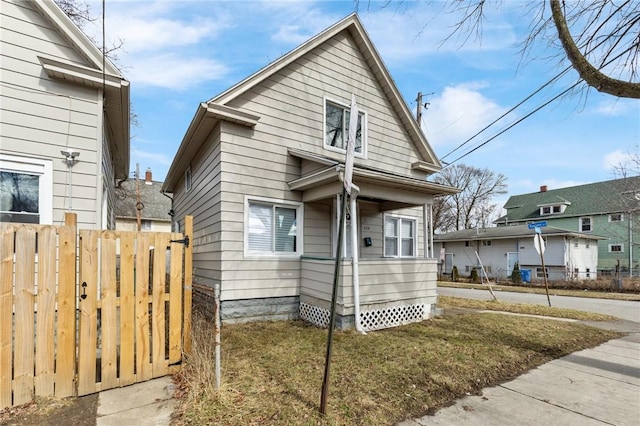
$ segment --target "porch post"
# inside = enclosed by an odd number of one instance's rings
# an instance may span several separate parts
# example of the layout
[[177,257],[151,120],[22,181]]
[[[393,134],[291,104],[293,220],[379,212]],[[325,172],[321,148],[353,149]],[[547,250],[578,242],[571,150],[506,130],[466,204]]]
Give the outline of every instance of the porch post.
[[432,204],[427,203],[423,205],[423,224],[424,258],[434,258],[433,235],[433,215]]

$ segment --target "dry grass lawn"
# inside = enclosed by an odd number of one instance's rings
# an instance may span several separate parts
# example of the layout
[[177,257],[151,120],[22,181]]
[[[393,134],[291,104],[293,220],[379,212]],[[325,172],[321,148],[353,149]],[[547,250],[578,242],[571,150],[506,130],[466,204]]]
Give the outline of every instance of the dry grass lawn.
[[327,414],[323,419],[318,413],[324,366],[327,332],[300,322],[263,322],[222,326],[222,388],[218,393],[214,388],[214,370],[213,325],[201,319],[195,320],[193,353],[187,360],[179,381],[181,404],[175,420],[176,424],[261,425],[386,425],[431,412],[468,393],[476,393],[484,387],[504,382],[548,361],[582,349],[595,346],[619,335],[613,332],[596,329],[577,324],[535,318],[473,313],[451,316],[362,335],[352,332],[335,332]]

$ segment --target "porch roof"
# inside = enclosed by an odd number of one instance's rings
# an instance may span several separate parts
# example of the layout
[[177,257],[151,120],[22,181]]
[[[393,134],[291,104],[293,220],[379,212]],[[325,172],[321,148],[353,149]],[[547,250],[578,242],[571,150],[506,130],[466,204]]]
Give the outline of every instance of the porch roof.
[[[410,177],[398,175],[368,167],[354,166],[353,171],[353,183],[359,187],[359,197],[364,197],[410,205],[418,205],[423,204],[435,196],[449,195],[457,193],[460,189]],[[344,164],[327,157],[306,151],[295,149],[288,149],[289,154],[301,159],[311,161],[318,164],[319,169],[288,183],[290,189],[304,192],[303,201],[313,201],[340,193],[344,171]],[[390,206],[390,208],[397,208],[402,206]]]

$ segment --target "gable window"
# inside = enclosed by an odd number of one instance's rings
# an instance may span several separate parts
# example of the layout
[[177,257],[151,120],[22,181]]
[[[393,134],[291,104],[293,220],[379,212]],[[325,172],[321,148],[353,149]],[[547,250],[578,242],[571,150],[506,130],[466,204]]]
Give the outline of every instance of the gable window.
[[52,194],[53,188],[53,168],[51,160],[42,160],[16,156],[0,154],[0,221],[5,222],[44,224],[51,224],[53,213],[53,198]]
[[415,257],[415,237],[416,223],[415,219],[385,216],[384,223],[384,253],[386,257]]
[[279,202],[264,199],[248,200],[246,202],[246,216],[245,227],[246,233],[245,254],[272,255],[296,255],[301,253],[301,237],[297,230],[301,222],[301,205],[297,203]]
[[[344,152],[347,146],[350,116],[350,107],[344,106],[338,103],[325,99],[325,125],[324,144],[325,148]],[[355,155],[365,157],[366,139],[366,115],[363,111],[358,113],[358,124],[356,133],[355,148]]]
[[191,166],[190,166],[186,169],[185,174],[185,191],[188,192],[192,189],[192,175]]
[[609,250],[607,250],[611,253],[619,253],[624,251],[623,249],[623,245],[621,244],[609,244]]
[[582,232],[591,232],[592,230],[592,222],[591,217],[583,217],[579,219],[579,231]]
[[617,213],[615,214],[610,214],[608,217],[608,221],[611,222],[622,222],[623,220],[623,214],[621,213]]

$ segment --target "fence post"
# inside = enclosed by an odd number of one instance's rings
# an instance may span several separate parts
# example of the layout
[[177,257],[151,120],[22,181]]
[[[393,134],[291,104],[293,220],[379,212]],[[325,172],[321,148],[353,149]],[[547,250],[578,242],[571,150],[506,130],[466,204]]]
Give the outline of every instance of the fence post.
[[77,318],[76,314],[77,262],[77,217],[76,213],[66,212],[65,217],[65,226],[60,228],[59,241],[59,265],[58,288],[58,317],[55,396],[60,397],[65,397],[78,395],[75,387],[76,341],[76,334]]
[[183,344],[183,349],[185,354],[190,354],[192,343],[191,333],[192,327],[192,290],[193,272],[192,268],[193,248],[193,216],[185,216],[185,236],[189,238],[190,242],[185,248],[184,265],[184,315]]

